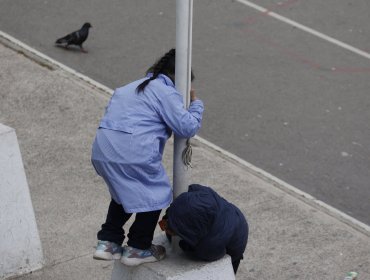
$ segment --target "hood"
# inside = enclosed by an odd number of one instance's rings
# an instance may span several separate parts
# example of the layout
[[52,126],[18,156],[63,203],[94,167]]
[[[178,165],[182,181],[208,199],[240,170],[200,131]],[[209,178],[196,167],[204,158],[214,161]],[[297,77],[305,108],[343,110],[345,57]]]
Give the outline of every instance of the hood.
[[214,191],[210,188],[199,185],[190,185],[188,193],[183,193],[174,200],[168,210],[168,225],[173,230],[183,239],[192,246],[194,246],[204,237],[205,237],[212,227],[217,214],[219,211],[219,207]]

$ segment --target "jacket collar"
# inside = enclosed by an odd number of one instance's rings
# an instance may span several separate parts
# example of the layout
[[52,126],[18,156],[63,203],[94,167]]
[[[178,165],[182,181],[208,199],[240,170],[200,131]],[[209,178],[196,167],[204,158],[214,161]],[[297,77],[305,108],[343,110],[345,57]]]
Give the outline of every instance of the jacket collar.
[[[165,83],[167,85],[172,87],[176,87],[175,86],[171,79],[167,76],[163,74],[159,74],[157,78],[158,79],[159,79]],[[153,76],[153,73],[149,73],[145,76],[149,78]]]

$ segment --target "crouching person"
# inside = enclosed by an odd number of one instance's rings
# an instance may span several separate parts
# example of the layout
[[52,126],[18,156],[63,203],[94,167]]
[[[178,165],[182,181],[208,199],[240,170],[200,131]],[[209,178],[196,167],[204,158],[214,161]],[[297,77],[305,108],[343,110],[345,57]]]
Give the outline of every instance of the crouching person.
[[179,243],[180,248],[194,257],[206,261],[214,261],[220,259],[226,254],[231,256],[234,273],[236,274],[238,268],[247,244],[248,236],[248,224],[243,214],[237,207],[220,196],[211,188],[196,184],[189,185],[189,191],[178,196],[173,202],[167,210],[166,214],[159,223],[162,230],[166,231],[167,236],[178,235],[181,239]]

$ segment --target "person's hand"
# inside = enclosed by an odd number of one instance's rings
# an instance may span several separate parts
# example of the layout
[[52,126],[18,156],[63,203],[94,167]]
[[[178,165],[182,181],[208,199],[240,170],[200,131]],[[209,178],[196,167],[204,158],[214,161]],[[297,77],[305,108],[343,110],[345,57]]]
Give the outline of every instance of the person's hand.
[[161,221],[158,222],[159,225],[162,231],[165,231],[166,234],[172,236],[176,235],[177,234],[168,227],[168,222],[167,218],[163,217]]
[[195,90],[193,89],[191,89],[190,92],[190,101],[193,102],[193,101],[198,99],[195,94]]

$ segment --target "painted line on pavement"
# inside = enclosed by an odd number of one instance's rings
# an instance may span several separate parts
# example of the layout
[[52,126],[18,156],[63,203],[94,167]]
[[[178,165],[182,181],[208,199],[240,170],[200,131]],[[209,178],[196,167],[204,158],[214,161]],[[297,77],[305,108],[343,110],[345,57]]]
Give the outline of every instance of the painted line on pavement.
[[331,37],[304,25],[280,15],[256,4],[252,2],[245,0],[235,0],[238,2],[245,5],[250,7],[268,16],[270,16],[276,19],[286,23],[306,32],[336,45],[368,59],[370,59],[370,53],[364,51]]
[[[316,199],[312,196],[298,189],[270,174],[235,155],[212,143],[198,136],[193,137],[198,141],[211,149],[220,153],[226,157],[231,159],[248,169],[252,174],[259,175],[264,179],[273,183],[277,187],[285,191],[290,194],[294,194],[294,197],[299,198],[312,206],[312,203],[325,209],[332,216],[349,225],[356,229],[360,230],[370,236],[370,226],[367,225],[344,213],[337,209],[323,202]],[[112,96],[113,90],[104,85],[69,67],[40,52],[24,43],[5,33],[0,30],[0,37],[2,37],[13,44],[25,50],[38,58],[54,65],[74,76],[101,90]]]

